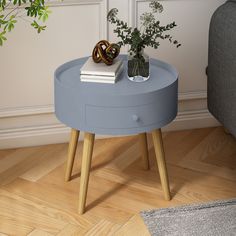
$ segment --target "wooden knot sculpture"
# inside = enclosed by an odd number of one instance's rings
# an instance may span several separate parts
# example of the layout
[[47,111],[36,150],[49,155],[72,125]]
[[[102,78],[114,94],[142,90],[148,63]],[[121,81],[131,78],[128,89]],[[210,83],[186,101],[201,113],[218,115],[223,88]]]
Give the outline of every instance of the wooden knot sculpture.
[[92,55],[94,62],[98,63],[102,61],[107,65],[112,65],[114,59],[119,55],[120,51],[120,47],[116,44],[112,43],[111,45],[108,41],[104,40],[102,40],[98,42],[94,48],[93,51]]

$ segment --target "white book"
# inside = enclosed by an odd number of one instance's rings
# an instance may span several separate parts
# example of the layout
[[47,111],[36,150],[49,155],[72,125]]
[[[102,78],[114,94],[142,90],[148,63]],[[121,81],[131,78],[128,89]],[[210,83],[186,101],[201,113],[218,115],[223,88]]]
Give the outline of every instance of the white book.
[[85,80],[87,79],[91,80],[89,79],[96,80],[103,80],[112,81],[116,79],[116,77],[114,76],[107,76],[95,75],[91,75],[81,74],[80,76],[81,80]]
[[114,84],[115,82],[115,80],[113,81],[98,79],[100,80],[94,79],[83,79],[85,80],[81,79],[82,82],[90,82],[101,83],[105,83]]
[[122,60],[121,60],[117,58],[114,60],[112,65],[109,65],[109,66],[104,63],[95,63],[92,58],[93,57],[89,57],[87,61],[85,63],[81,68],[80,70],[81,74],[88,75],[93,75],[116,76],[117,72],[122,64]]

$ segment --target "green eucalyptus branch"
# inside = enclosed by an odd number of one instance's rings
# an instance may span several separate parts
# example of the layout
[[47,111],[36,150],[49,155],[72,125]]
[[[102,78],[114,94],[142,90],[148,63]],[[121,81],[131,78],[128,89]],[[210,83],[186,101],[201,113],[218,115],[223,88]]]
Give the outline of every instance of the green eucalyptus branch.
[[140,16],[140,20],[141,24],[140,29],[136,28],[128,27],[128,24],[121,20],[117,17],[118,9],[114,8],[110,10],[107,16],[108,21],[112,24],[116,25],[116,29],[114,29],[114,32],[120,40],[117,44],[121,46],[128,45],[130,46],[129,52],[138,56],[145,47],[152,47],[156,49],[160,46],[160,42],[156,40],[160,39],[163,40],[167,40],[178,48],[182,45],[169,34],[166,34],[166,31],[170,31],[177,26],[175,22],[165,25],[160,25],[160,21],[156,20],[156,15],[162,13],[164,9],[161,3],[156,0],[152,0],[149,6],[152,12],[145,12]]
[[2,46],[5,40],[6,41],[7,40],[6,35],[13,30],[17,22],[17,19],[22,19],[28,22],[30,22],[31,26],[35,28],[36,29],[38,33],[42,32],[46,27],[43,23],[47,20],[51,12],[48,7],[46,5],[44,0],[12,0],[8,1],[4,0],[0,0],[0,46]]

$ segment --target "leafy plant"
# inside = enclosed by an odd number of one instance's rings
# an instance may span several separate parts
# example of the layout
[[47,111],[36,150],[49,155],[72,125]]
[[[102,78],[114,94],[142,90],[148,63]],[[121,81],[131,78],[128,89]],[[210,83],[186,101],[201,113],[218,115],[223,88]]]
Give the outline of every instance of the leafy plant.
[[7,33],[12,31],[13,30],[18,19],[21,19],[30,23],[32,27],[34,27],[37,31],[39,33],[44,30],[45,30],[46,26],[45,25],[41,25],[41,23],[46,21],[48,19],[49,15],[51,12],[48,7],[48,6],[45,5],[45,1],[43,0],[8,0],[10,1],[4,0],[0,0],[0,46],[2,46],[5,40],[6,41],[7,40],[6,35]]
[[156,20],[156,15],[163,12],[163,8],[162,4],[155,0],[152,0],[149,5],[151,12],[147,12],[143,13],[140,17],[140,21],[141,25],[139,29],[136,26],[135,28],[129,27],[127,23],[121,20],[117,17],[118,9],[114,8],[110,10],[107,16],[108,21],[112,24],[116,24],[116,29],[114,29],[114,32],[120,40],[117,44],[121,47],[122,46],[127,45],[131,46],[129,50],[130,54],[137,58],[142,57],[142,50],[146,47],[150,46],[156,49],[161,45],[158,39],[167,40],[178,48],[181,44],[170,35],[166,33],[166,32],[171,30],[177,26],[175,22],[165,25],[161,25],[159,20]]

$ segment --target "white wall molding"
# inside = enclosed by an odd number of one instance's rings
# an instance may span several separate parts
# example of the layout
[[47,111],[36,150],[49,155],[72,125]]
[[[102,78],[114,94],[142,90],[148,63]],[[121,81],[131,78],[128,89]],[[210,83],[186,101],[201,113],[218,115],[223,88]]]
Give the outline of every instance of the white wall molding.
[[[99,24],[100,29],[99,30],[100,34],[100,38],[107,39],[108,37],[108,28],[106,19],[108,6],[108,0],[65,0],[60,1],[52,0],[53,1],[49,1],[45,4],[47,5],[51,8],[56,7],[78,6],[79,5],[99,5],[100,12],[99,15],[100,15]],[[12,4],[9,5],[8,9],[12,9],[16,7]],[[25,7],[30,4],[23,4],[18,8],[25,8]]]
[[211,115],[207,109],[200,109],[202,110],[187,111],[179,112],[175,120],[163,129],[165,131],[183,130],[190,129],[204,128],[209,127],[213,127],[220,126],[220,123]]
[[52,0],[54,1],[51,1],[47,4],[51,7],[59,7],[68,6],[87,5],[99,5],[99,16],[100,14],[99,25],[100,29],[99,30],[101,39],[108,39],[108,26],[106,18],[107,17],[108,5],[108,0],[70,0],[58,1]]
[[68,141],[69,135],[69,131],[70,129],[62,124],[53,124],[49,125],[39,126],[24,127],[2,130],[0,132],[0,149],[13,148],[31,146],[36,146],[48,144],[61,143]]
[[207,91],[192,91],[188,92],[183,92],[179,93],[178,99],[180,100],[178,101],[194,100],[200,100],[207,99]]
[[59,124],[40,125],[27,127],[11,128],[3,130],[0,130],[0,140],[11,138],[13,137],[16,138],[28,137],[33,135],[34,136],[52,134],[57,134],[62,132],[63,131],[69,132],[69,128],[64,125],[65,124],[61,124],[57,123]]
[[129,22],[132,27],[137,27],[138,19],[138,4],[141,2],[149,2],[146,0],[128,0],[130,1],[129,6],[130,4],[129,11],[129,18],[130,22]]
[[87,5],[102,4],[107,1],[105,0],[65,0],[61,1],[51,0],[53,1],[48,1],[48,3],[47,3],[50,7],[53,6],[51,7],[61,6],[65,6],[82,5]]
[[53,113],[54,111],[54,106],[51,104],[47,105],[43,105],[29,106],[22,107],[4,108],[0,109],[0,118],[6,118],[22,116],[29,116],[33,115],[44,114]]

